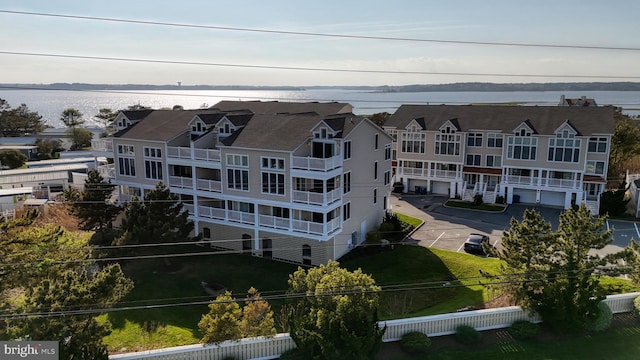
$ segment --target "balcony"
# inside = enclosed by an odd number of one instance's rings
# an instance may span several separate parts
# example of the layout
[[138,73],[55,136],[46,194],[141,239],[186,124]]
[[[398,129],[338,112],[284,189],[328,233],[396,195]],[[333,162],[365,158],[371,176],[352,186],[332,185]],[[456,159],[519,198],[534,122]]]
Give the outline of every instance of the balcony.
[[193,188],[192,178],[188,177],[173,176],[169,176],[169,186],[171,187],[186,188]]
[[102,165],[97,167],[97,169],[100,175],[106,180],[115,178],[115,164],[110,164],[106,165]]
[[220,162],[221,160],[221,155],[220,150],[212,149],[201,149],[198,148],[194,149],[194,158],[197,160]]
[[196,188],[197,190],[220,193],[222,191],[221,182],[222,181],[217,180],[201,179],[197,179],[196,182]]
[[581,186],[581,181],[574,179],[564,179],[542,178],[536,178],[529,176],[521,176],[509,175],[505,177],[505,185],[522,185],[540,187],[557,188],[576,189]]
[[220,220],[225,220],[226,216],[226,209],[222,208],[217,208],[205,206],[198,206],[199,216],[201,217]]
[[265,227],[273,228],[278,229],[287,230],[291,227],[289,218],[285,218],[267,215],[262,215],[262,213],[259,217],[259,225]]
[[314,171],[327,172],[338,168],[342,166],[343,161],[341,156],[336,156],[328,158],[301,157],[296,157],[294,156],[292,160],[292,169],[304,170],[309,171]]
[[430,169],[422,168],[400,167],[402,168],[398,168],[398,171],[401,176],[408,176],[425,178],[438,179],[459,179],[461,174],[458,171],[452,170]]
[[97,155],[101,155],[105,156],[112,157],[114,152],[113,138],[107,137],[109,138],[103,138],[91,140],[91,151]]
[[341,199],[342,195],[342,189],[335,189],[326,193],[310,191],[293,191],[293,201],[299,203],[314,205],[327,205],[332,203]]
[[227,219],[230,221],[236,222],[244,224],[254,224],[255,222],[255,214],[253,213],[245,212],[234,210],[227,210]]
[[189,147],[173,147],[169,146],[168,148],[167,146],[167,158],[189,159],[191,159],[191,148]]
[[298,232],[309,234],[318,235],[327,235],[332,233],[340,228],[340,218],[336,218],[326,223],[320,223],[302,220],[292,219],[293,231]]

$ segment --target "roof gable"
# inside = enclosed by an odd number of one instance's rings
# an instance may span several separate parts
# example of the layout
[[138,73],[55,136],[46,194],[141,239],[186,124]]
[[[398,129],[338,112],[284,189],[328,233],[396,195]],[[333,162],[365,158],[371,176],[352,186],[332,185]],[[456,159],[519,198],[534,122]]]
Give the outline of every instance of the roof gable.
[[535,134],[537,133],[531,124],[531,122],[527,119],[519,124],[516,128],[514,128],[512,132],[515,134],[526,135],[530,136],[531,134]]

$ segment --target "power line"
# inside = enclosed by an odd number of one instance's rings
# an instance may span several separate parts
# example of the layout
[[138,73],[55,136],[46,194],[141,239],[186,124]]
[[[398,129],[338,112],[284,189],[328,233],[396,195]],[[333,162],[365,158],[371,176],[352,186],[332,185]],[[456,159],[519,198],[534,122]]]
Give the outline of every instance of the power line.
[[362,69],[303,67],[241,64],[204,62],[131,58],[97,56],[47,53],[28,52],[6,51],[0,51],[0,54],[8,55],[27,56],[59,58],[110,61],[142,63],[205,66],[258,69],[300,71],[330,72],[353,73],[380,74],[411,75],[434,75],[457,76],[480,76],[503,77],[520,77],[543,78],[584,78],[607,79],[640,79],[640,76],[598,75],[569,75],[547,74],[517,74],[495,73],[447,72],[421,71],[367,70]]
[[291,35],[317,37],[351,39],[394,41],[468,45],[516,47],[551,48],[556,49],[560,48],[571,49],[602,50],[631,51],[640,51],[640,48],[632,47],[622,47],[583,45],[550,44],[540,43],[498,42],[432,39],[401,37],[392,37],[359,35],[339,34],[268,29],[236,27],[205,25],[182,23],[151,21],[115,18],[89,16],[35,12],[4,10],[0,10],[0,13],[72,19],[110,22],[160,26],[203,29],[273,34]]

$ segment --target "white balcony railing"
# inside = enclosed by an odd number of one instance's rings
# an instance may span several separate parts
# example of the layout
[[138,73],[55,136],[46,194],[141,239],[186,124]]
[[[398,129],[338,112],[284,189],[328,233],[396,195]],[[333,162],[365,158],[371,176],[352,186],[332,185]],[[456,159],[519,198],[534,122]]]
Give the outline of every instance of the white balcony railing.
[[91,145],[92,151],[105,152],[113,153],[114,149],[113,142],[113,138],[100,138],[102,139],[97,139],[91,140]]
[[169,186],[177,187],[182,188],[191,188],[193,187],[192,178],[186,177],[174,176],[170,176],[169,179]]
[[198,206],[199,216],[202,217],[214,219],[223,220],[226,218],[226,210],[222,208],[217,208],[205,206]]
[[97,169],[100,175],[105,179],[111,179],[115,178],[115,164],[109,164],[107,165],[102,165],[97,167]]
[[201,149],[197,148],[195,149],[194,150],[194,156],[196,160],[202,160],[209,161],[220,162],[221,158],[220,150],[212,149]]
[[342,156],[335,156],[328,158],[301,157],[293,157],[292,164],[292,168],[296,169],[314,171],[329,171],[338,168],[342,166]]
[[340,199],[342,195],[342,189],[335,189],[326,193],[313,192],[309,191],[293,191],[293,201],[295,202],[314,205],[325,205],[330,204]]
[[279,229],[283,229],[285,230],[290,228],[290,219],[267,215],[259,215],[259,225],[261,226]]
[[167,157],[169,158],[190,159],[191,159],[191,149],[188,147],[167,147]]
[[245,212],[233,210],[227,210],[227,218],[229,221],[238,222],[244,224],[254,224],[255,222],[255,215],[252,213]]
[[455,179],[459,178],[460,172],[453,170],[429,169],[422,168],[400,167],[399,170],[400,175],[409,176],[429,178],[440,179]]
[[205,179],[198,179],[197,178],[196,183],[197,190],[207,191],[212,192],[221,192],[222,190],[221,185],[221,181]]
[[581,184],[580,180],[572,179],[564,179],[542,178],[537,178],[529,176],[521,176],[509,175],[504,178],[506,184],[537,186],[555,188],[567,188],[571,189],[578,188]]
[[432,169],[431,171],[432,177],[439,178],[443,178],[454,179],[458,178],[458,172],[453,170],[448,170]]

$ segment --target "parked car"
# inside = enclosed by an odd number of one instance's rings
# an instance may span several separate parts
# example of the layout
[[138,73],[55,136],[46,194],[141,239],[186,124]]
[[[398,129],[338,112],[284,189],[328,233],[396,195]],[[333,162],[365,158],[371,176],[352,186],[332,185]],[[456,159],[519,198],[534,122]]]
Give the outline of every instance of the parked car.
[[489,236],[483,234],[471,233],[468,237],[464,244],[464,250],[469,253],[484,255],[486,254],[484,250],[484,243],[491,247]]

